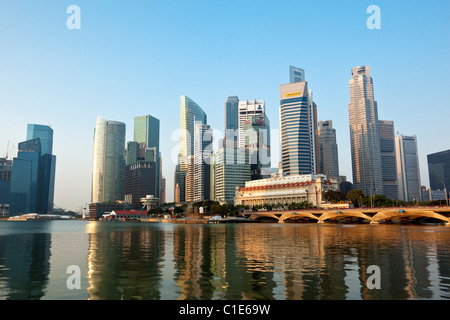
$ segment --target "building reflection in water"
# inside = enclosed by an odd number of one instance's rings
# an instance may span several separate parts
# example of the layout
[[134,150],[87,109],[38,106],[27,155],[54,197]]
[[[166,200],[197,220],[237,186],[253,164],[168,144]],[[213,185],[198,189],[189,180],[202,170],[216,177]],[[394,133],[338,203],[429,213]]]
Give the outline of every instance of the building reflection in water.
[[[46,288],[49,280],[50,266],[50,261],[51,235],[48,229],[48,223],[30,222],[24,222],[28,223],[28,227],[34,227],[34,233],[22,232],[19,225],[9,225],[8,232],[3,233],[0,230],[0,299],[9,300],[38,300],[44,297]],[[14,227],[18,232],[14,234]],[[22,222],[11,222],[18,224]]]
[[[343,299],[450,299],[449,285],[450,257],[447,245],[450,235],[447,229],[432,229],[422,226],[318,225],[275,225],[256,224],[218,225],[183,225],[161,224],[157,225],[127,224],[112,227],[107,223],[93,223],[94,229],[90,231],[88,290],[90,299],[264,299],[292,300]],[[369,289],[366,285],[369,275],[366,269],[371,265],[379,265],[381,273],[381,289]]]

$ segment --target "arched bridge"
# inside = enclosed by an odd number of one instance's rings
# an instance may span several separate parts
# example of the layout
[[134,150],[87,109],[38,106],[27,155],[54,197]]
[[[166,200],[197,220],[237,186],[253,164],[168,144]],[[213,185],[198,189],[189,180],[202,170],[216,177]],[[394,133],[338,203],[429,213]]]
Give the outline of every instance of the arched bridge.
[[413,222],[426,219],[444,223],[446,226],[450,226],[450,208],[443,208],[433,209],[425,207],[423,208],[389,208],[367,209],[348,209],[304,210],[278,211],[268,211],[246,212],[243,215],[248,218],[258,221],[269,221],[281,223],[298,222],[309,222],[324,223],[330,221],[364,222],[372,224],[397,222]]

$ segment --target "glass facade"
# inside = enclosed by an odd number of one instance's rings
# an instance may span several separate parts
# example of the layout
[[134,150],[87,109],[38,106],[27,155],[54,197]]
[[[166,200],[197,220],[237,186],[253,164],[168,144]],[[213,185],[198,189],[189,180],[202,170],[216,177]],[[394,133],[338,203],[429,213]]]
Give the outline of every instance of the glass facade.
[[48,154],[52,154],[53,146],[53,129],[50,127],[45,125],[33,124],[28,124],[27,129],[27,140],[31,140],[36,138],[40,138],[41,146],[41,155]]
[[450,184],[450,150],[444,151],[427,155],[429,173],[430,187],[433,190],[446,189],[448,199]]
[[39,160],[41,152],[40,138],[34,139],[19,143],[17,157],[13,159],[13,166],[11,178],[10,201],[10,214],[16,214],[33,213],[37,211],[36,201],[37,197]]
[[271,165],[270,154],[270,122],[266,115],[260,115],[251,117],[244,125],[244,134],[245,148],[248,153],[249,162],[251,167],[251,180],[263,179],[264,178],[269,178],[271,173],[270,170]]
[[233,136],[233,140],[237,142],[237,138],[236,134],[239,127],[239,122],[238,118],[239,114],[238,108],[239,104],[239,100],[237,96],[229,96],[225,104],[225,138],[227,135]]
[[125,163],[125,154],[124,156],[126,127],[124,123],[113,121],[107,121],[98,115],[94,136],[93,170],[92,187],[92,202],[112,202],[124,199],[123,187]]

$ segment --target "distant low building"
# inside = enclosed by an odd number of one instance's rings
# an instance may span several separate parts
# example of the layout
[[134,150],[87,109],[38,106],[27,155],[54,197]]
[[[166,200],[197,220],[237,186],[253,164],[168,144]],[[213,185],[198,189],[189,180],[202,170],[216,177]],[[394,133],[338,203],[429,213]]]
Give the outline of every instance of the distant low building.
[[95,203],[90,203],[89,206],[89,220],[97,220],[107,213],[111,213],[113,211],[126,211],[131,209],[131,205],[130,204],[122,203],[102,203],[99,202]]
[[248,206],[270,204],[274,205],[279,203],[283,204],[307,202],[314,206],[321,207],[323,200],[323,193],[329,190],[338,191],[338,186],[337,179],[333,178],[327,179],[325,175],[319,174],[311,174],[307,175],[295,175],[256,180],[246,182],[244,187],[236,187],[236,193],[234,201],[236,205],[250,205]]

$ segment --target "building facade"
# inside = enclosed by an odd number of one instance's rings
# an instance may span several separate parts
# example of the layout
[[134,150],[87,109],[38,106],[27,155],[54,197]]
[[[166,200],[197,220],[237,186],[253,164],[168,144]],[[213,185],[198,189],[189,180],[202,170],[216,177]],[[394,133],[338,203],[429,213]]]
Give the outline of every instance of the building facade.
[[115,121],[107,121],[98,115],[94,135],[93,165],[92,176],[92,192],[91,203],[104,202],[113,202],[124,199],[124,191],[123,187],[125,167],[125,139],[126,127],[124,123]]
[[156,190],[155,177],[157,174],[157,162],[153,161],[139,161],[139,162],[125,165],[124,184],[124,198],[125,202],[131,204],[131,208],[134,210],[139,210],[142,206],[140,199],[149,195],[156,195]]
[[378,112],[377,103],[374,99],[373,80],[370,74],[370,66],[360,66],[352,68],[352,77],[349,82],[350,88],[350,103],[348,104],[349,114],[350,135],[352,159],[353,184],[355,189],[361,189],[366,196],[371,196],[377,194],[384,194],[381,161],[380,142],[378,122]]
[[254,116],[261,115],[265,114],[265,100],[247,100],[245,101],[239,101],[238,110],[239,114],[238,119],[239,123],[238,132],[238,141],[237,148],[244,148],[245,146],[244,124]]
[[251,206],[268,204],[275,205],[280,204],[284,205],[292,203],[296,203],[307,202],[316,207],[321,207],[324,201],[323,197],[323,193],[329,190],[338,190],[338,183],[336,178],[327,179],[323,174],[316,175],[311,174],[309,175],[294,175],[277,177],[246,182],[244,187],[237,187],[235,191],[235,197],[234,201],[235,205],[246,205]]
[[429,174],[430,188],[433,190],[446,190],[447,199],[449,198],[450,178],[450,150],[443,151],[427,155],[428,168]]
[[235,189],[238,185],[240,187],[245,185],[246,181],[249,181],[251,177],[251,168],[248,162],[248,155],[245,151],[245,149],[231,148],[226,147],[218,150],[215,155],[215,180],[214,184],[215,196],[215,201],[218,201],[222,203],[227,202],[233,202],[235,195]]
[[313,100],[312,91],[309,90],[307,82],[296,82],[280,86],[280,125],[281,155],[282,171],[287,175],[313,174],[318,173],[319,157],[317,147],[318,143],[317,130],[317,107]]
[[397,172],[398,174],[398,199],[404,201],[415,201],[417,202],[421,201],[421,185],[417,143],[416,136],[409,136],[399,135],[395,137],[396,149]]
[[251,180],[261,179],[270,177],[271,173],[270,132],[270,122],[265,113],[260,115],[252,116],[249,120],[245,121],[243,126],[244,136],[244,147],[247,153],[251,169]]
[[180,101],[180,152],[178,158],[178,162],[176,166],[174,187],[178,185],[179,193],[179,202],[186,202],[186,194],[187,188],[186,183],[189,181],[186,179],[189,163],[188,158],[194,154],[194,127],[196,123],[207,124],[207,115],[198,104],[187,96],[181,96]]
[[12,169],[13,161],[6,158],[0,158],[0,205],[8,205],[8,213],[9,211],[10,197],[11,181]]
[[336,136],[336,131],[333,127],[332,120],[326,120],[324,121],[319,121],[318,130],[319,151],[320,167],[320,173],[325,175],[328,178],[339,178],[339,171],[338,148]]
[[384,195],[388,198],[394,200],[398,199],[397,167],[396,162],[395,138],[394,123],[395,122],[391,121],[379,120],[380,145],[381,159],[382,171],[383,185]]
[[237,141],[237,135],[239,127],[239,100],[237,96],[229,96],[225,104],[225,137],[229,136],[228,139],[232,139],[233,141]]

